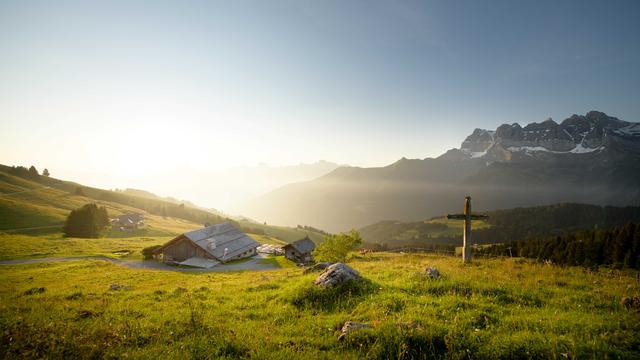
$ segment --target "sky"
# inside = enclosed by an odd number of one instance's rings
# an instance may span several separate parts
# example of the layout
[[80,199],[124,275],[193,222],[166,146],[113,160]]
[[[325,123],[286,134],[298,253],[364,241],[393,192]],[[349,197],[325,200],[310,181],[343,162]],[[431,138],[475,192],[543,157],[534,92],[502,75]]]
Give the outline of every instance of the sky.
[[[476,128],[494,128],[503,123],[529,123],[551,117],[559,121],[575,113],[599,110],[628,121],[640,121],[640,1],[624,1],[286,1],[14,1],[0,0],[0,164],[47,167],[53,176],[103,188],[137,187],[179,197],[189,192],[178,193],[183,177],[261,163],[278,166],[326,160],[358,166],[383,166],[402,158],[435,157],[458,145]],[[213,176],[200,182],[202,187],[221,185]]]

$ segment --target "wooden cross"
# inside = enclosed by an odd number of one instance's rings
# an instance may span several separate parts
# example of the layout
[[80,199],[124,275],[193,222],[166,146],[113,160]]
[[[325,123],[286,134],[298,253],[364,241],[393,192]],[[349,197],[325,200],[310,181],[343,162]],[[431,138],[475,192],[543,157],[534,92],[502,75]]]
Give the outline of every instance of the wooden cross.
[[448,214],[446,219],[460,220],[464,220],[463,248],[462,254],[463,256],[463,262],[467,263],[471,261],[472,254],[471,251],[471,221],[474,220],[486,219],[489,216],[485,215],[472,214],[471,209],[471,199],[470,195],[465,197],[464,214]]

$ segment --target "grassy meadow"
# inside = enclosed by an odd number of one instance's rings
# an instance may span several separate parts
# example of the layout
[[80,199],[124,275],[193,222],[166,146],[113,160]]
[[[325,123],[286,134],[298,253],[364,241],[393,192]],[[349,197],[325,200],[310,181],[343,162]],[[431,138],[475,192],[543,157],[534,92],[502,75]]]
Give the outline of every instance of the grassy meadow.
[[[353,254],[349,263],[365,277],[365,282],[323,291],[311,284],[318,273],[307,274],[281,256],[259,260],[275,266],[277,270],[199,273],[130,268],[102,260],[80,259],[71,261],[0,265],[0,358],[180,358],[205,359],[230,358],[330,359],[449,358],[454,359],[493,358],[591,358],[595,359],[640,358],[640,312],[620,305],[623,297],[640,297],[638,272],[601,269],[596,271],[545,265],[519,259],[479,259],[466,266],[457,258],[412,254],[373,253],[362,256]],[[106,207],[111,215],[142,211],[125,205],[76,195],[0,172],[0,260],[102,256],[132,260],[142,259],[141,249],[164,243],[177,234],[197,228],[202,224],[146,213],[146,228],[132,232],[111,232],[101,239],[64,238],[59,229],[69,211],[92,201]],[[249,234],[259,242],[281,245],[300,238],[309,231],[250,222],[242,223],[260,234]],[[353,333],[343,341],[337,341],[341,326],[347,321],[367,322],[373,327]],[[444,222],[441,236],[461,231],[462,223],[432,218],[432,223]],[[428,279],[422,272],[427,265],[436,267],[444,274],[441,280]],[[311,231],[313,241],[319,241],[322,235]],[[489,226],[479,221],[474,228]]]
[[[366,279],[364,283],[331,290],[319,290],[311,284],[317,274],[303,274],[302,270],[291,266],[272,271],[220,273],[184,273],[126,268],[105,261],[85,260],[57,263],[0,265],[0,351],[3,357],[92,358],[100,357],[137,358],[328,358],[449,358],[458,359],[481,358],[638,358],[640,354],[640,316],[636,310],[624,308],[620,303],[622,296],[640,296],[640,284],[636,273],[611,270],[589,271],[579,268],[564,268],[514,259],[478,260],[467,266],[455,258],[410,254],[373,253],[363,256],[353,256],[350,264]],[[373,327],[352,333],[343,341],[336,340],[342,325],[347,320],[371,323]],[[426,265],[435,266],[444,274],[441,280],[429,279],[421,273]],[[119,285],[120,290],[110,290],[113,284]]]

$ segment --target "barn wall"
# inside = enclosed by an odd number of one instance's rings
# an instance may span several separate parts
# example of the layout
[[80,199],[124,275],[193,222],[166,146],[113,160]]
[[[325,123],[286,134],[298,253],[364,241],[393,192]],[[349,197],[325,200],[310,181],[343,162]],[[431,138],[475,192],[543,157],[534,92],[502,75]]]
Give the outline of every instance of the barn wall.
[[285,254],[286,258],[296,261],[301,257],[301,255],[298,251],[291,247],[290,247],[286,249]]
[[165,248],[163,252],[163,256],[165,260],[170,261],[183,261],[189,258],[194,257],[198,257],[211,258],[204,250],[194,244],[188,239],[181,239],[170,245]]

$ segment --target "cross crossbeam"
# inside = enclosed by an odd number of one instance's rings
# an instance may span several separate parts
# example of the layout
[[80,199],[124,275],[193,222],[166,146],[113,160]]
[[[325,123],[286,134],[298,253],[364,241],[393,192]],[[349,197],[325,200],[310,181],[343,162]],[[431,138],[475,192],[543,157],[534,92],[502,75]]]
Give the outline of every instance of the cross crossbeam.
[[[457,220],[464,220],[466,219],[466,215],[464,214],[448,214],[446,219]],[[470,217],[471,220],[481,220],[486,219],[489,217],[487,215],[479,214],[472,214]]]
[[464,214],[448,214],[446,219],[457,220],[464,220],[463,248],[463,262],[470,262],[472,257],[471,246],[471,220],[480,220],[489,218],[487,215],[479,214],[472,214],[471,209],[471,197],[466,195],[465,200]]

